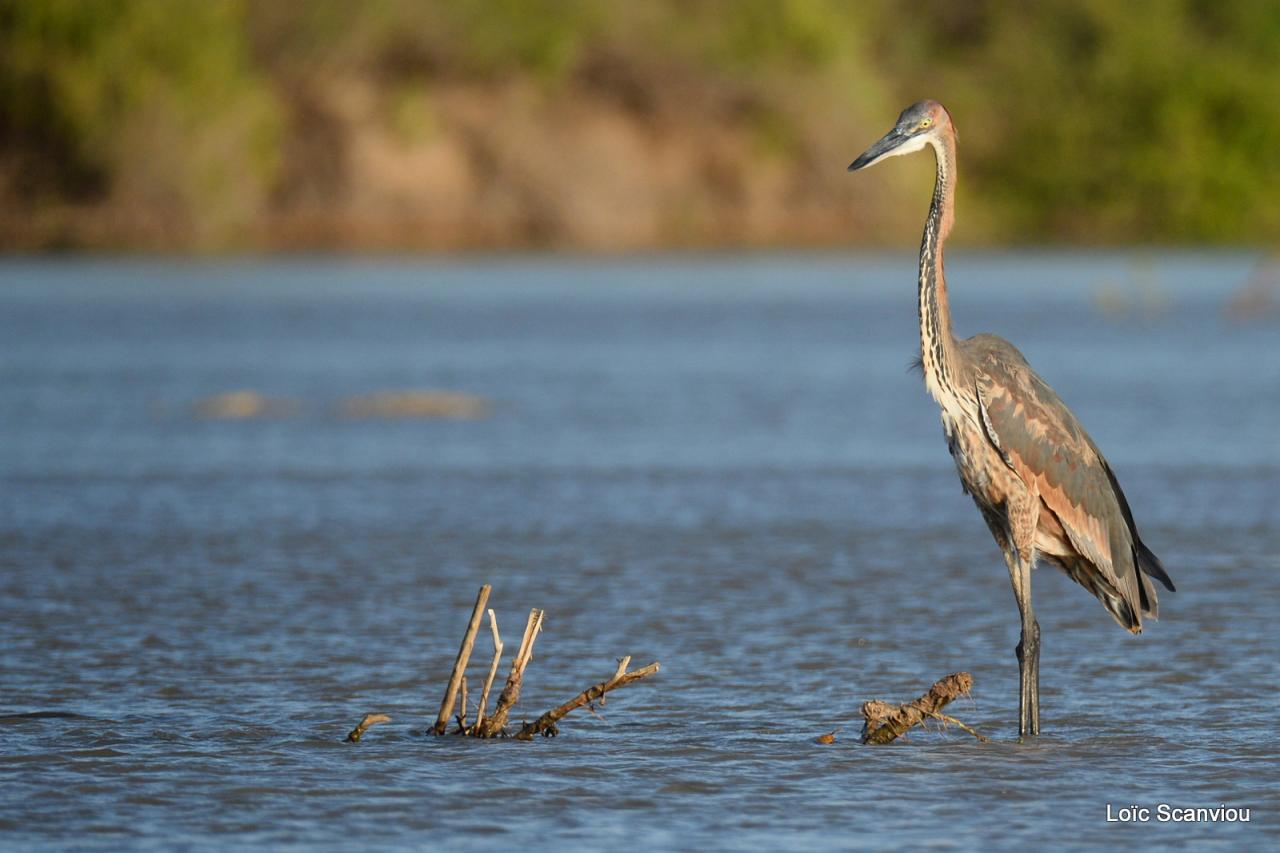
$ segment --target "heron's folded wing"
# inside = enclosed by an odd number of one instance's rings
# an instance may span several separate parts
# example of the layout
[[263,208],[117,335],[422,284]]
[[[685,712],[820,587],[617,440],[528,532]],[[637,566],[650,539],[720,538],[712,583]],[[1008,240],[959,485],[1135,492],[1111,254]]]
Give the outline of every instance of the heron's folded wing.
[[1080,423],[1056,394],[1025,362],[988,357],[979,365],[975,380],[985,430],[990,441],[999,449],[1009,466],[1025,483],[1036,485],[1043,503],[1053,512],[1076,550],[1131,602],[1139,601],[1132,542],[1105,463]]

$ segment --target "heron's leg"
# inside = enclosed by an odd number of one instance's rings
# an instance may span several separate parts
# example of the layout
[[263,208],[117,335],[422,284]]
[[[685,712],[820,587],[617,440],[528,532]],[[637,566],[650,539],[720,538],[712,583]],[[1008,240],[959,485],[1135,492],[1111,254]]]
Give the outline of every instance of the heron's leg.
[[1019,691],[1019,734],[1023,737],[1039,733],[1038,675],[1039,669],[1039,628],[1032,609],[1030,576],[1031,564],[1029,560],[1024,560],[1016,551],[1006,552],[1006,560],[1021,619],[1021,631],[1020,640],[1015,650],[1019,665],[1020,678]]
[[1021,580],[1019,607],[1022,624],[1020,641],[1017,651],[1020,667],[1020,735],[1039,735],[1039,692],[1040,630],[1033,611],[1031,593],[1031,562],[1019,558],[1017,562]]
[[1014,547],[1005,551],[1021,618],[1021,636],[1017,651],[1020,667],[1020,736],[1039,734],[1039,667],[1040,631],[1032,609],[1031,572],[1035,559],[1035,540],[1039,517],[1040,503],[1037,485],[1033,480],[1022,490],[1016,490],[1010,495],[1006,508],[1010,528],[1009,535]]

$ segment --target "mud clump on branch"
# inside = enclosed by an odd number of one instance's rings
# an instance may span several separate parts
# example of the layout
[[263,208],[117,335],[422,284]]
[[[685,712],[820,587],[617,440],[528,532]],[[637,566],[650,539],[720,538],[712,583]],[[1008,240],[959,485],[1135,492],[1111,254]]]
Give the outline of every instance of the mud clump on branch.
[[942,708],[955,699],[969,694],[973,685],[973,677],[965,671],[946,676],[938,681],[923,695],[910,703],[895,705],[878,700],[864,702],[861,711],[865,721],[862,732],[862,744],[888,744],[929,717],[956,725],[985,743],[986,738],[958,720],[941,713]]

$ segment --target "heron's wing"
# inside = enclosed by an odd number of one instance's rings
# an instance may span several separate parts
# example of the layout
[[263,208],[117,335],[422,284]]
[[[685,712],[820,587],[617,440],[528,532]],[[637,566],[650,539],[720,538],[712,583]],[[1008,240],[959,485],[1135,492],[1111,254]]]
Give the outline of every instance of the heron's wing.
[[1136,569],[1133,539],[1106,463],[1072,412],[1010,345],[1008,353],[990,347],[977,358],[975,377],[983,424],[989,440],[998,449],[1011,469],[1026,483],[1035,485],[1043,502],[1058,520],[1074,548],[1130,606],[1136,616],[1145,600]]

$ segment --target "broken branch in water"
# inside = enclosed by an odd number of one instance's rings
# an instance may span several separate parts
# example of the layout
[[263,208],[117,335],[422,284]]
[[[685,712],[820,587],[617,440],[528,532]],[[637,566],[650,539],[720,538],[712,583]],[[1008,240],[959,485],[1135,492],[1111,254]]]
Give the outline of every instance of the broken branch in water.
[[949,675],[937,681],[924,695],[909,703],[897,706],[878,700],[871,700],[863,704],[861,711],[865,719],[861,740],[865,744],[888,744],[928,717],[932,717],[956,724],[964,730],[985,741],[981,735],[959,721],[941,714],[941,709],[955,699],[969,693],[973,685],[973,678],[967,671]]
[[466,668],[480,623],[491,589],[490,585],[486,584],[481,587],[462,643],[451,674],[450,680],[433,729],[436,734],[443,734],[446,730]]
[[631,659],[629,655],[620,660],[619,665],[613,676],[605,681],[588,688],[569,701],[545,713],[532,723],[525,724],[516,735],[517,739],[528,740],[539,733],[549,737],[557,732],[556,723],[573,710],[593,702],[598,699],[603,706],[605,694],[612,690],[622,687],[653,674],[659,671],[659,663],[655,662],[638,670],[626,672]]
[[356,727],[346,736],[346,741],[352,743],[358,743],[366,730],[372,726],[384,722],[388,722],[392,719],[384,714],[377,714],[372,713],[365,714]]
[[[487,609],[494,648],[494,653],[475,711],[474,722],[468,722],[468,686],[466,671],[491,589],[486,583],[480,588],[435,722],[428,731],[438,735],[446,734],[450,718],[457,722],[456,734],[481,738],[507,737],[506,725],[510,714],[519,699],[524,673],[532,659],[533,646],[543,627],[544,611],[531,609],[519,648],[512,660],[506,684],[496,701],[492,715],[487,714],[489,695],[500,665],[504,647],[493,609]],[[533,723],[524,725],[516,735],[516,739],[529,740],[537,733],[556,734],[556,722],[575,709],[598,701],[603,706],[606,693],[656,673],[660,667],[657,661],[632,673],[627,671],[631,660],[629,656],[620,659],[613,675],[605,681],[588,688],[569,701],[545,713]],[[347,738],[348,742],[357,743],[368,727],[391,718],[381,714],[367,714]],[[461,708],[453,714],[460,697]]]

